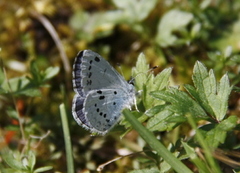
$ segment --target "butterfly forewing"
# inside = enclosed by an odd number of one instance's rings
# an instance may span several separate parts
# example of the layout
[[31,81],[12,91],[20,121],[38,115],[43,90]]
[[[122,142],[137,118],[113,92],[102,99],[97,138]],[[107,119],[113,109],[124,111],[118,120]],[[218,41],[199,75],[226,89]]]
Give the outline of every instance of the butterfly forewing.
[[[77,88],[83,88],[82,89],[83,93],[87,94],[86,93],[92,90],[99,89],[104,89],[113,88],[116,86],[120,86],[124,87],[128,84],[118,72],[104,59],[98,54],[90,50],[86,50],[84,51],[80,52],[76,59],[77,62],[81,62],[80,65],[75,65],[75,68],[80,69],[76,71],[75,76],[79,79],[81,79],[81,83],[77,83],[76,84]],[[76,90],[81,94],[81,90],[80,92],[79,89]]]

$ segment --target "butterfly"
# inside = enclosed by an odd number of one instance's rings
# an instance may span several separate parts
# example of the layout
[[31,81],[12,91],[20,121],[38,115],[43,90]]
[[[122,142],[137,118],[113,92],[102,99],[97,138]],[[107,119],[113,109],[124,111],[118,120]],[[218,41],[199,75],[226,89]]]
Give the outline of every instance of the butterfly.
[[127,82],[106,60],[98,54],[90,50],[84,50],[79,52],[75,60],[73,67],[73,86],[75,93],[73,100],[72,107],[72,113],[75,120],[78,124],[92,133],[96,133],[101,135],[105,135],[118,121],[121,116],[121,113],[124,108],[128,108],[131,109],[131,106],[135,104],[136,106],[136,93],[133,84]]

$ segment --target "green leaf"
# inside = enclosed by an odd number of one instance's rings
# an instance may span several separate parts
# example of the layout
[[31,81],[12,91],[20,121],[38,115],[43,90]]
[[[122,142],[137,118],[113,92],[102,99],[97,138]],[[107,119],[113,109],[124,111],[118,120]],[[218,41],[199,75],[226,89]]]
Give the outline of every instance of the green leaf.
[[30,72],[32,76],[32,77],[28,79],[32,82],[30,83],[32,83],[37,86],[41,83],[42,79],[42,77],[39,69],[35,61],[31,61],[30,68]]
[[192,76],[195,88],[197,89],[195,89],[189,85],[184,85],[187,90],[196,100],[210,115],[214,117],[219,121],[221,121],[226,116],[228,98],[232,88],[229,83],[229,80],[227,75],[225,74],[221,79],[219,84],[217,83],[214,75],[212,70],[210,70],[208,74],[206,67],[201,63],[196,61],[193,72],[193,76]]
[[[3,83],[2,88],[5,90],[13,92],[16,92],[21,90],[29,84],[29,80],[25,77],[15,77],[17,78],[12,78],[8,80],[8,82],[6,81]],[[10,84],[10,89],[9,87]]]
[[139,90],[143,90],[144,83],[145,85],[147,81],[147,74],[148,76],[147,72],[149,69],[149,65],[148,65],[144,54],[142,52],[138,57],[136,64],[136,68],[135,66],[132,70],[132,75],[135,79],[135,85],[138,91]]
[[190,159],[198,168],[198,170],[200,170],[202,172],[206,173],[210,173],[210,171],[209,171],[206,163],[204,163],[202,159],[200,159],[196,153],[197,152],[193,149],[195,148],[193,148],[186,143],[182,141],[181,142],[186,152]]
[[158,105],[156,106],[155,106],[152,108],[146,111],[145,114],[150,117],[151,117],[164,110],[165,108],[166,110],[166,105]]
[[51,166],[43,166],[45,167],[41,167],[34,170],[34,173],[38,173],[47,171],[53,169],[53,167]]
[[[42,95],[41,94],[39,90],[39,89],[34,86],[32,86],[28,78],[24,77],[18,77],[10,79],[9,78],[8,82],[6,81],[3,83],[2,88],[7,91],[12,93],[13,94],[17,96],[20,95],[25,95],[33,97],[38,96]],[[9,87],[10,84],[10,89]]]
[[4,150],[1,151],[1,155],[4,161],[12,168],[16,170],[20,170],[24,171],[24,170],[26,171],[27,169],[22,165],[22,161],[20,155],[20,153],[18,152],[13,152],[9,150],[4,149]]
[[128,173],[159,173],[159,169],[155,168],[148,168],[146,169],[140,169],[131,171]]
[[136,66],[132,71],[132,75],[135,76],[135,84],[136,88],[138,91],[142,91],[141,95],[142,97],[142,101],[145,109],[147,110],[151,108],[155,105],[162,103],[161,101],[158,101],[149,95],[150,92],[153,91],[157,90],[161,90],[165,88],[169,85],[169,79],[171,74],[172,68],[169,68],[165,69],[155,77],[154,76],[152,73],[148,73],[149,69],[149,66],[146,61],[144,54],[140,54],[137,61]]
[[[150,115],[151,117],[148,122],[147,124],[147,128],[152,131],[157,131],[170,130],[176,126],[179,123],[185,122],[187,120],[185,116],[187,113],[191,113],[195,118],[200,119],[205,119],[207,118],[206,114],[199,104],[196,102],[184,92],[179,90],[175,88],[168,88],[170,89],[159,91],[151,92],[150,95],[157,99],[165,101],[166,103],[170,103],[170,105],[159,105],[147,111],[146,110],[146,115]],[[154,115],[152,114],[157,113]]]
[[148,120],[146,127],[151,131],[163,131],[170,130],[177,124],[175,123],[169,123],[168,124],[167,119],[170,117],[174,115],[174,113],[172,111],[168,110],[164,110],[160,112]]
[[36,163],[36,158],[35,154],[31,151],[29,151],[28,154],[28,165],[30,168],[30,170],[33,170]]
[[154,91],[157,90],[161,90],[165,88],[169,85],[169,80],[172,70],[172,68],[167,68],[165,69],[159,73],[157,75],[154,79],[153,84],[152,90]]
[[58,74],[60,69],[59,67],[51,67],[47,68],[44,72],[43,77],[43,81],[46,81],[52,78]]
[[213,149],[218,147],[220,145],[218,144],[223,144],[227,136],[227,133],[233,129],[237,124],[237,122],[238,118],[235,116],[231,116],[229,117],[220,123],[216,125],[214,124],[209,124],[205,125],[200,128],[204,137],[205,137],[205,141],[207,142],[208,146],[212,147]]
[[175,88],[172,87],[167,90],[163,91],[159,91],[151,92],[150,94],[157,99],[162,100],[163,100],[168,103],[171,103],[171,106],[167,108],[175,113],[180,115],[183,116],[187,114],[187,113],[191,113],[195,118],[201,118],[199,119],[206,118],[206,114],[199,104],[190,97],[186,93]]
[[165,14],[162,18],[158,26],[157,32],[156,41],[160,46],[164,47],[174,45],[178,39],[177,36],[173,35],[173,32],[176,31],[181,31],[185,27],[193,20],[193,16],[191,13],[185,12],[178,10],[171,10]]
[[31,77],[28,77],[29,81],[30,81],[30,85],[34,87],[38,87],[43,86],[46,81],[52,78],[56,75],[57,75],[59,71],[59,67],[49,67],[44,71],[40,71],[37,66],[35,61],[32,61],[30,67]]
[[229,96],[231,92],[232,88],[230,85],[229,79],[227,75],[225,74],[220,80],[218,91],[218,95],[220,99],[221,100],[222,100],[220,109],[222,110],[219,112],[223,114],[220,114],[218,118],[219,120],[223,119],[227,111],[228,106],[228,102]]
[[[76,10],[78,11],[74,14],[72,16],[69,21],[69,25],[74,29],[77,30],[81,30],[82,28],[89,19],[89,14],[81,10]],[[80,19],[82,20],[79,20]]]
[[155,7],[157,0],[130,0],[132,1],[126,0],[120,0],[122,1],[117,0],[113,0],[113,3],[119,8],[123,10],[123,14],[122,15],[126,17],[127,20],[126,21],[138,22],[144,20],[149,14],[154,7]]

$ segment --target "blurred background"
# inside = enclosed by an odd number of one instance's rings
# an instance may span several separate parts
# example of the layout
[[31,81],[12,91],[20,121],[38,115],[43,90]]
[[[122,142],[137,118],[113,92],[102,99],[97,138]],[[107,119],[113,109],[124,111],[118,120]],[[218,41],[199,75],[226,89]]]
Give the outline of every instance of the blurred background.
[[[12,0],[0,0],[0,54],[2,71],[0,79],[2,83],[0,101],[0,132],[1,142],[0,149],[7,146],[15,151],[23,152],[27,148],[33,150],[36,156],[36,167],[54,166],[49,172],[66,172],[67,168],[63,133],[59,109],[59,105],[64,102],[66,104],[76,172],[86,172],[96,170],[97,166],[120,155],[140,151],[145,143],[133,130],[120,140],[118,133],[112,133],[103,137],[96,136],[92,137],[73,120],[71,113],[71,104],[73,95],[71,70],[75,56],[80,50],[89,49],[97,52],[110,62],[116,69],[120,63],[125,78],[130,79],[131,71],[135,64],[138,56],[142,51],[151,67],[158,65],[157,72],[169,67],[173,67],[171,85],[192,84],[191,76],[194,63],[199,60],[204,63],[208,69],[212,68],[218,80],[227,72],[232,85],[239,86],[240,77],[239,73],[240,69],[240,1],[208,0],[120,0],[67,0],[63,1],[51,0],[28,0],[24,1]],[[125,172],[129,170],[141,168],[149,164],[149,159],[137,155],[130,157],[126,157],[108,165],[104,168],[104,172]],[[229,102],[229,112],[236,115],[240,115],[240,107],[239,94],[232,92]],[[171,133],[167,134],[162,131],[163,138],[167,144],[171,139]],[[23,128],[19,126],[19,115],[23,123]],[[190,130],[186,127],[182,133],[186,133]]]

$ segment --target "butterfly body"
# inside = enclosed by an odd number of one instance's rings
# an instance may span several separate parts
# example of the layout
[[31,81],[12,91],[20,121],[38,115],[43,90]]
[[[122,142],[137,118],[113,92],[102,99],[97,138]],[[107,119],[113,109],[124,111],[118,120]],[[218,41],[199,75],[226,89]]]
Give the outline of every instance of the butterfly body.
[[98,54],[90,50],[85,50],[78,53],[73,66],[73,87],[76,94],[74,95],[72,110],[73,116],[79,125],[93,133],[97,133],[103,135],[107,133],[118,121],[121,115],[121,111],[125,108],[131,109],[131,107],[136,101],[135,93],[135,89],[133,85],[128,83],[107,61]]

